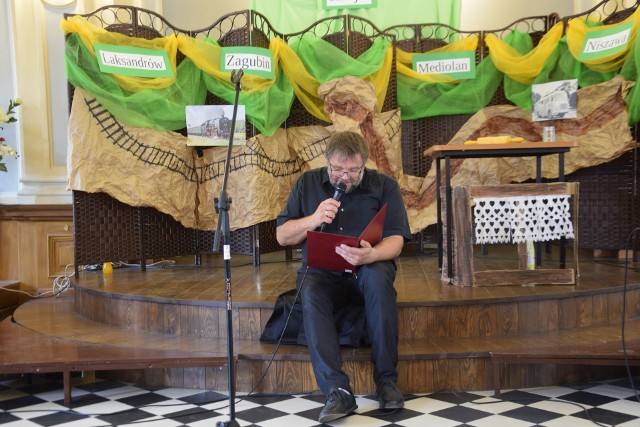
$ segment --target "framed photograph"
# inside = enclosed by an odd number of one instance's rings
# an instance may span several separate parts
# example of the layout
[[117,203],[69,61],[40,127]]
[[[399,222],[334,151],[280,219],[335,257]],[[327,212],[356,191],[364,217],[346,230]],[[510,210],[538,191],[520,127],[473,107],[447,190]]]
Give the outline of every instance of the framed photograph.
[[577,98],[578,84],[577,79],[572,79],[532,85],[532,121],[538,121],[564,119],[573,118],[577,118]]
[[[231,128],[233,113],[233,105],[201,105],[197,106],[186,106],[187,146],[227,146],[230,139]],[[246,145],[246,128],[245,105],[239,105],[236,117],[235,129],[233,139],[233,145]]]

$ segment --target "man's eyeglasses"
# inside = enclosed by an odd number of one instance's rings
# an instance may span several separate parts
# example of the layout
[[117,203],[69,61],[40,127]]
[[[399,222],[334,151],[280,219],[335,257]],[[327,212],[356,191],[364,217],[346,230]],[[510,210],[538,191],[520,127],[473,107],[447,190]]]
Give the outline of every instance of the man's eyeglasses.
[[341,177],[346,173],[350,178],[355,178],[359,177],[364,165],[359,168],[345,169],[337,167],[335,167],[330,164],[329,165],[329,169],[333,177],[339,178]]

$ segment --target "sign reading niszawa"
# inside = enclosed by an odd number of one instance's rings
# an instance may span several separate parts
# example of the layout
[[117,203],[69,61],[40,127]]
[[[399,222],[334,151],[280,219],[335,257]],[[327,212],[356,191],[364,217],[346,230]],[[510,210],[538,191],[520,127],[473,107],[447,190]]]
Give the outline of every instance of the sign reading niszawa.
[[457,52],[430,53],[420,54],[413,55],[413,70],[420,74],[443,74],[456,79],[474,79],[476,74],[475,51],[461,51]]
[[578,57],[579,60],[587,60],[600,58],[626,49],[629,43],[631,34],[632,22],[628,22],[603,30],[593,30],[586,33],[585,41],[581,52]]
[[242,69],[245,73],[252,74],[268,79],[274,79],[273,54],[269,49],[253,47],[236,46],[234,47],[225,47],[221,48],[221,71],[231,72],[232,71]]
[[161,49],[152,49],[118,45],[112,45],[96,43],[94,46],[100,70],[104,73],[118,74],[130,76],[156,78],[159,77],[172,77],[174,73],[170,65],[167,52]]

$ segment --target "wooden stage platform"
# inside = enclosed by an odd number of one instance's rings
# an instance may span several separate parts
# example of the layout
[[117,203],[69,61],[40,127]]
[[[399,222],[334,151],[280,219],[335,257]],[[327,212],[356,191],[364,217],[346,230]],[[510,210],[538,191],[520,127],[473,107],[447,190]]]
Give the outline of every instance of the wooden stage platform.
[[[571,347],[575,354],[597,348],[603,356],[621,353],[621,311],[625,300],[627,349],[635,360],[640,352],[640,273],[632,263],[628,271],[627,294],[623,295],[624,263],[613,260],[594,260],[587,251],[580,256],[578,286],[555,285],[482,287],[459,287],[442,283],[436,255],[404,255],[398,259],[397,280],[400,328],[399,387],[406,393],[430,392],[442,389],[461,390],[486,390],[494,387],[492,355],[519,354],[535,348],[538,355]],[[139,362],[147,350],[149,360],[160,361],[165,353],[170,363],[145,366],[117,365],[117,360],[107,361],[97,369],[109,370],[108,362],[119,368],[109,376],[149,385],[228,390],[227,368],[215,362],[226,356],[225,274],[221,257],[205,256],[201,265],[195,266],[192,259],[178,258],[172,267],[149,267],[145,273],[135,266],[114,269],[113,274],[103,275],[101,271],[82,271],[77,279],[72,278],[73,289],[55,298],[33,300],[18,307],[12,319],[24,332],[50,338],[50,346],[66,345],[71,355],[75,344],[77,357],[100,353],[100,348],[109,349],[104,354],[116,360],[120,348],[125,359],[133,347]],[[231,272],[237,391],[300,393],[317,389],[305,346],[279,346],[258,342],[277,295],[294,287],[299,261],[286,261],[283,252],[262,255],[262,263],[255,268],[249,256],[232,256]],[[503,388],[554,385],[624,375],[624,369],[590,363],[580,365],[542,362],[508,363],[508,369],[501,369],[497,379]],[[369,348],[344,348],[343,356],[356,393],[374,392]],[[36,348],[11,348],[6,347],[0,355],[0,372],[28,371],[29,359],[44,353]],[[476,268],[510,268],[512,248],[492,248],[487,255],[475,254]],[[183,366],[172,364],[181,358],[191,363]],[[545,263],[553,262],[553,253],[545,253]],[[197,359],[210,361],[197,367]]]

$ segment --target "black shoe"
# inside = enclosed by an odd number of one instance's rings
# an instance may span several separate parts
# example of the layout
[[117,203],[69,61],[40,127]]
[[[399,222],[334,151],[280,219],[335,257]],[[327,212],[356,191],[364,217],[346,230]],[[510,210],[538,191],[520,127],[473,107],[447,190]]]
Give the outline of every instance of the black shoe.
[[384,380],[377,384],[377,389],[376,393],[378,398],[379,404],[379,409],[396,409],[404,407],[404,400],[403,395],[398,388],[394,382],[388,380]]
[[324,407],[319,416],[319,422],[324,423],[346,416],[353,412],[357,409],[357,406],[354,395],[348,391],[341,388],[333,388],[328,396]]

